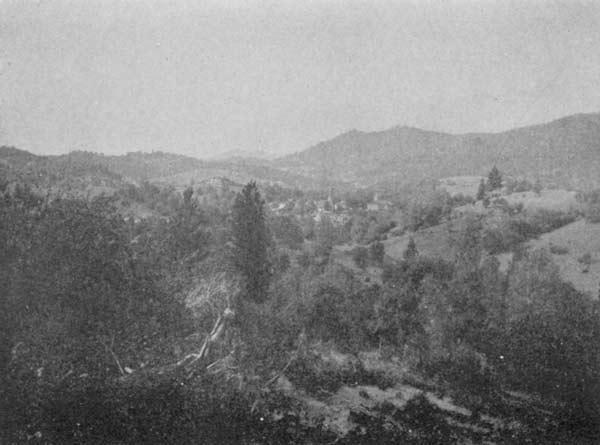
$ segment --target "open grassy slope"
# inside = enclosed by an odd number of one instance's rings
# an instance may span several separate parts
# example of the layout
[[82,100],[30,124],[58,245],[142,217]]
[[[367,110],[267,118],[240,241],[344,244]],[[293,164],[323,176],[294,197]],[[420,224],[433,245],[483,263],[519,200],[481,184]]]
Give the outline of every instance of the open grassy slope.
[[[532,248],[545,248],[550,249],[555,263],[559,266],[562,279],[571,283],[579,290],[598,297],[600,288],[600,224],[589,223],[584,220],[579,220],[575,222],[543,235],[538,239],[532,240],[527,244]],[[587,266],[581,263],[578,259],[587,254],[591,255],[591,263]]]

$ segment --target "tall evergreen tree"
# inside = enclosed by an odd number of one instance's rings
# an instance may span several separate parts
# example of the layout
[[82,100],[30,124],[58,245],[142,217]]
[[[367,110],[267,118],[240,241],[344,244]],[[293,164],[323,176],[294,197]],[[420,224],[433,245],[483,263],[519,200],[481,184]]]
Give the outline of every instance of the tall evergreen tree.
[[234,248],[233,255],[233,264],[241,275],[245,296],[254,302],[261,303],[266,299],[271,273],[271,267],[269,259],[268,250],[270,243],[270,236],[265,222],[264,203],[255,182],[250,182],[237,194],[233,207],[232,230]]
[[407,246],[404,252],[403,253],[403,259],[407,261],[412,259],[418,256],[418,251],[413,237],[411,236],[409,239]]
[[502,175],[498,168],[494,165],[492,169],[490,171],[488,175],[488,181],[487,183],[489,190],[494,190],[498,189],[502,187]]

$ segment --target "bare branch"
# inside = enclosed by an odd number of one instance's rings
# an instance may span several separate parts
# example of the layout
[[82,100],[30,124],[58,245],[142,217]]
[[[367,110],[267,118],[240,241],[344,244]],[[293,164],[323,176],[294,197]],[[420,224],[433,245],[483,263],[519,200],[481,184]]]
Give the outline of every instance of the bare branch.
[[111,338],[111,342],[110,345],[100,342],[112,356],[118,368],[121,375],[125,377],[126,374],[118,358],[113,349],[115,337],[113,333]]

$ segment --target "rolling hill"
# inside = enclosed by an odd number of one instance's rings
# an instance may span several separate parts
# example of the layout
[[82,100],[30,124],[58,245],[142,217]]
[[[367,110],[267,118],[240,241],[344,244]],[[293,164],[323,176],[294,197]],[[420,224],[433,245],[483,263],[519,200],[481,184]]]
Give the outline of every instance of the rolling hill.
[[300,152],[280,158],[274,164],[281,168],[317,178],[328,178],[364,186],[399,187],[428,180],[459,175],[485,175],[494,164],[506,174],[540,180],[547,184],[578,188],[597,187],[600,183],[600,113],[573,115],[544,124],[520,128],[499,133],[475,133],[455,135],[400,126],[377,132],[350,131]]
[[10,147],[0,147],[0,182],[7,184],[15,183],[26,184],[36,190],[45,194],[65,196],[81,195],[92,196],[104,193],[109,194],[126,185],[129,181],[117,172],[87,156],[70,155],[56,156],[37,156],[26,151]]
[[[277,183],[286,187],[296,187],[304,189],[313,189],[319,186],[312,178],[274,167],[267,161],[249,158],[235,158],[207,161],[187,156],[162,152],[145,153],[141,152],[134,152],[118,156],[110,156],[92,152],[76,151],[64,155],[52,156],[39,156],[17,148],[4,146],[0,148],[0,177],[8,182],[19,181],[44,190],[55,189],[79,191],[86,190],[88,185],[93,184],[105,186],[106,190],[118,188],[129,182],[138,183],[146,181],[168,184],[180,187],[217,177],[224,177],[236,182],[243,183],[254,180],[260,183]],[[332,181],[323,181],[323,187],[330,185]]]
[[114,156],[78,151],[58,156],[39,156],[10,147],[0,147],[0,174],[8,179],[18,177],[41,185],[75,177],[99,177],[103,179],[141,181],[146,180],[169,183],[180,186],[218,176],[242,183],[251,179],[305,189],[352,186],[373,187],[396,190],[449,177],[469,175],[485,175],[494,164],[507,175],[541,180],[544,184],[579,189],[583,189],[600,186],[600,113],[569,116],[549,123],[516,129],[500,133],[475,133],[456,135],[400,126],[377,132],[351,131],[297,153],[273,160],[239,157],[217,160],[202,160],[187,156],[162,152],[145,153],[137,152]]

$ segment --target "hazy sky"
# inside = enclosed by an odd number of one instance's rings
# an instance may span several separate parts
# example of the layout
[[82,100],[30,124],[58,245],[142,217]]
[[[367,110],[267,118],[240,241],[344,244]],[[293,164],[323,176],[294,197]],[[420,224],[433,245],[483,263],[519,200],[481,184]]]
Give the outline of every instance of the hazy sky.
[[367,1],[261,2],[135,1],[0,1],[0,144],[12,145],[37,153],[63,153],[77,148],[114,154],[138,150],[164,150],[199,156],[231,150],[263,150],[281,153],[300,150],[350,129],[370,131],[401,125],[451,132],[496,131],[551,120],[571,113],[600,111],[600,1],[446,2]]

